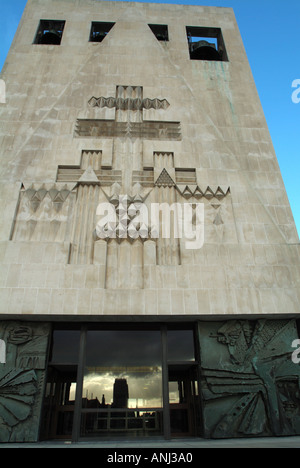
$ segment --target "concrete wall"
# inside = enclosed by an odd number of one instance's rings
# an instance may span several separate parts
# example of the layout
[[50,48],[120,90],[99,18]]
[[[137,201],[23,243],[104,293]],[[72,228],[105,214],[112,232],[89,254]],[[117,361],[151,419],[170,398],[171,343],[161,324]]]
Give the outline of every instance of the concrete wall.
[[[109,315],[176,316],[295,314],[299,313],[300,252],[297,232],[266,123],[234,15],[232,9],[220,8],[83,0],[29,0],[1,76],[6,84],[6,104],[0,104],[1,197],[2,219],[0,234],[0,312],[3,317],[24,316],[96,317]],[[154,202],[204,203],[204,245],[201,249],[187,250],[183,241],[172,243],[157,241],[105,241],[93,239],[97,203],[110,201],[117,190],[132,196],[139,193],[148,205]],[[143,98],[167,100],[168,107],[144,108],[140,119],[159,133],[159,123],[170,132],[170,124],[180,122],[179,137],[164,136],[137,138],[131,134],[102,137],[100,133],[84,137],[76,132],[78,121],[126,121],[127,115],[108,107],[91,107],[88,103],[92,97],[116,97],[117,86],[142,87]],[[228,58],[226,62],[190,60],[185,26],[221,27]],[[33,44],[40,19],[66,20],[61,46]],[[92,20],[116,23],[102,43],[88,42]],[[92,184],[77,182],[86,169],[81,158],[90,152],[97,155],[91,166],[99,181]],[[169,42],[158,41],[147,24],[168,24]],[[192,190],[198,186],[204,196],[188,196],[184,190],[186,172],[182,169],[190,169]],[[159,186],[156,179],[165,167],[175,184],[169,187]],[[68,180],[57,166],[72,166],[75,172]],[[137,114],[133,111],[129,121],[136,119]]]

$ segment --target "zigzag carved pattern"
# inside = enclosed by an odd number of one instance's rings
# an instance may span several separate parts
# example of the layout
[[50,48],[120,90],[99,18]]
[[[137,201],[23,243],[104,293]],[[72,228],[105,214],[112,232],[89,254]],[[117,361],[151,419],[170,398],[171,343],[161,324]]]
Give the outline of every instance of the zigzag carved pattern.
[[98,98],[93,96],[88,102],[91,107],[95,107],[104,108],[104,107],[113,108],[124,110],[132,110],[153,109],[167,109],[169,106],[169,102],[165,99],[161,100],[156,98],[154,99],[144,98],[146,99],[136,98],[122,98],[108,97],[106,98],[102,96]]
[[216,199],[221,200],[227,196],[230,192],[230,187],[224,190],[219,186],[214,190],[208,186],[206,190],[202,190],[198,185],[176,185],[177,189],[184,198],[188,199],[192,197],[199,199],[204,198],[210,200],[213,198],[218,198]]

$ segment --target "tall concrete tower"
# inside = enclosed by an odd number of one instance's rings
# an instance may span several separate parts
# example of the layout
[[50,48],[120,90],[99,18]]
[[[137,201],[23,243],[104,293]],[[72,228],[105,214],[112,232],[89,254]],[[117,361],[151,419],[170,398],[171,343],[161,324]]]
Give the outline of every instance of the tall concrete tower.
[[87,0],[29,0],[1,75],[6,87],[6,102],[1,104],[1,179],[0,192],[2,219],[0,234],[1,275],[0,304],[0,437],[2,442],[47,440],[60,437],[75,441],[90,437],[113,436],[112,406],[85,408],[83,402],[87,394],[99,399],[112,392],[115,379],[126,379],[130,387],[129,408],[118,408],[118,436],[148,435],[218,438],[300,434],[299,368],[297,364],[300,264],[299,240],[279,168],[247,58],[232,9],[195,6]]

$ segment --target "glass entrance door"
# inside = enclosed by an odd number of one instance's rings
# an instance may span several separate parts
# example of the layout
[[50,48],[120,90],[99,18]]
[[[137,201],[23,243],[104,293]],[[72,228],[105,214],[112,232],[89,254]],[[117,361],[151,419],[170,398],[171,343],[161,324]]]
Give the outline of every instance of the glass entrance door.
[[134,324],[118,326],[93,324],[83,325],[79,329],[69,330],[64,328],[53,330],[52,342],[49,356],[47,382],[44,400],[41,439],[66,438],[76,441],[89,438],[98,439],[105,437],[123,437],[164,436],[167,440],[171,437],[200,435],[201,431],[199,427],[200,415],[198,391],[198,361],[196,357],[193,332],[191,327],[186,329],[174,328],[168,329],[166,325]]
[[73,423],[74,409],[76,386],[77,370],[76,366],[55,365],[48,368],[48,374],[43,409],[43,417],[41,431],[41,438],[45,440],[50,439],[71,439]]
[[199,405],[198,396],[198,390],[197,367],[195,364],[169,364],[168,368],[169,388],[170,427],[172,437],[187,436],[195,436],[197,433],[198,409]]
[[72,435],[75,403],[75,399],[78,371],[78,358],[80,330],[55,330],[53,333],[49,359],[43,407],[41,426],[40,438],[44,440],[55,439],[71,439]]
[[144,330],[92,330],[87,332],[86,352],[83,381],[81,416],[80,437],[89,438],[111,437],[116,436],[136,437],[163,434],[162,421],[162,414],[163,410],[162,399],[161,338],[160,331]]

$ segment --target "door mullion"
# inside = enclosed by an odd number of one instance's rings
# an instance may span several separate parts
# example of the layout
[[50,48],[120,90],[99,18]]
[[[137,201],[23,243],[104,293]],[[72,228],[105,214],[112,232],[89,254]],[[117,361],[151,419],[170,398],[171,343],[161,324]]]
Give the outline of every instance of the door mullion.
[[80,434],[81,408],[82,410],[82,396],[83,382],[85,362],[86,352],[86,344],[87,326],[83,326],[81,330],[79,349],[79,359],[77,373],[77,380],[75,400],[74,411],[73,425],[72,436],[72,442],[76,442],[79,440]]
[[169,394],[169,381],[168,374],[167,351],[167,327],[163,326],[161,330],[162,336],[162,377],[163,383],[162,381],[163,387],[163,414],[164,432],[164,436],[166,440],[171,439],[170,418]]

